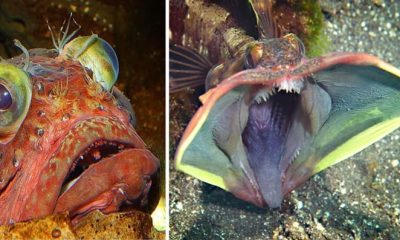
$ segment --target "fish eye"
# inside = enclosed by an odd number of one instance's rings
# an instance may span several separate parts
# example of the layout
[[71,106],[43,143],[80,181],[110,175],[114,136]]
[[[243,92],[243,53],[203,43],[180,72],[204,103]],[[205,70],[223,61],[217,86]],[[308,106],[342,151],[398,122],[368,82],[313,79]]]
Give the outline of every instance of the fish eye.
[[9,63],[0,63],[0,143],[4,144],[12,140],[23,122],[28,112],[31,103],[32,89],[31,82],[26,72],[19,68]]
[[4,111],[8,109],[12,104],[13,100],[10,92],[5,85],[1,84],[0,85],[0,111]]
[[246,51],[245,56],[245,60],[244,64],[246,69],[249,69],[254,68],[260,63],[263,56],[263,45],[261,44],[256,44],[254,45],[249,47]]
[[119,65],[116,53],[110,44],[101,38],[96,35],[78,37],[74,39],[65,46],[62,52],[61,57],[70,59],[77,60],[86,68],[90,69],[93,73],[93,77],[95,81],[102,85],[105,90],[110,91],[117,79],[119,72]]
[[305,48],[303,43],[300,38],[299,38],[294,34],[288,34],[283,37],[283,38],[289,43],[291,47],[297,51],[302,56],[304,56],[305,52]]

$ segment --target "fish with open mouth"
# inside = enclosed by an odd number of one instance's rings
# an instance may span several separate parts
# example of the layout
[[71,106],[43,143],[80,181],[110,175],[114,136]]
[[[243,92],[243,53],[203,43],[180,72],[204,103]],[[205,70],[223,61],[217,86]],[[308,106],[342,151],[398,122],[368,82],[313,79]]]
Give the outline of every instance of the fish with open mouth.
[[107,213],[118,211],[123,205],[134,205],[138,208],[151,211],[157,200],[160,161],[147,149],[145,144],[134,129],[135,117],[129,101],[114,85],[119,73],[118,59],[113,49],[107,42],[96,35],[73,37],[81,26],[71,33],[67,33],[71,24],[71,16],[61,29],[57,40],[51,31],[56,49],[25,49],[19,41],[15,43],[24,53],[20,56],[0,61],[0,208],[0,224],[19,222],[56,213],[68,212],[75,224],[82,217],[95,210]]
[[[175,1],[171,7],[171,40],[176,44],[171,46],[170,55],[171,92],[180,91],[188,87],[205,85],[206,93],[199,97],[202,105],[191,119],[181,139],[175,155],[176,168],[201,180],[231,192],[239,198],[261,207],[279,208],[285,196],[315,174],[355,154],[399,127],[400,123],[400,70],[374,56],[364,53],[334,53],[310,59],[306,57],[304,44],[291,29],[276,21],[273,14],[274,2],[266,0],[240,1],[253,10],[257,23],[257,33],[252,35],[234,19],[235,13],[223,6],[224,2],[189,1]],[[246,7],[241,6],[240,10],[245,11]]]

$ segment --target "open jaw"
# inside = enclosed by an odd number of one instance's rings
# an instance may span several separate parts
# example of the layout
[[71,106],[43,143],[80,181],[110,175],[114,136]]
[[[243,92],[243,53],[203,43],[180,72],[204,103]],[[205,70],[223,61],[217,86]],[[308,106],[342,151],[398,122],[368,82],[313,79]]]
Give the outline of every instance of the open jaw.
[[[339,53],[308,61],[293,70],[274,72],[260,68],[241,71],[227,78],[200,98],[203,104],[192,118],[183,135],[176,152],[175,159],[176,168],[201,180],[233,193],[236,197],[260,207],[278,207],[284,196],[315,174],[355,154],[396,129],[400,126],[400,112],[398,107],[400,86],[399,81],[400,71],[380,60],[367,54]],[[292,87],[300,86],[298,91]]]
[[67,176],[62,185],[61,191],[59,195],[60,196],[65,192],[69,190],[79,179],[84,172],[84,171],[88,169],[90,165],[94,164],[101,161],[106,158],[119,153],[126,149],[135,148],[132,145],[124,143],[120,143],[112,141],[108,141],[103,139],[99,139],[91,144],[79,154],[75,158]]
[[[41,189],[46,189],[48,194],[52,196],[47,199],[43,199],[41,205],[50,205],[52,213],[69,212],[70,216],[75,220],[97,209],[105,213],[117,211],[123,204],[137,204],[139,208],[148,203],[147,197],[150,189],[154,189],[154,182],[159,170],[159,161],[145,146],[143,142],[131,126],[126,126],[118,120],[111,118],[98,117],[81,121],[71,129],[63,140],[57,151],[49,161],[47,166],[42,173],[45,177],[35,190],[37,195],[42,195]],[[30,214],[28,209],[26,215]]]
[[[241,100],[227,107],[219,117],[213,131],[214,139],[217,146],[224,152],[234,165],[240,165],[249,181],[262,200],[252,200],[259,205],[267,205],[272,208],[280,207],[285,191],[283,187],[286,170],[300,152],[302,148],[318,131],[328,117],[331,107],[331,100],[327,92],[310,78],[300,80],[284,81],[280,84],[272,86],[254,85],[242,94]],[[238,122],[232,116],[238,116]]]
[[[69,177],[63,185],[63,189],[58,198],[55,212],[61,212],[68,211],[74,223],[83,216],[94,210],[100,210],[104,213],[108,213],[118,211],[122,205],[126,204],[133,205],[137,209],[145,209],[149,199],[147,198],[151,188],[155,183],[156,171],[158,167],[152,154],[147,149],[137,149],[128,147],[124,150],[117,150],[118,147],[114,148],[114,143],[109,143],[101,146],[100,149],[89,148],[89,153],[84,154],[82,160],[80,157],[74,171],[71,172]],[[118,151],[90,164],[85,160],[97,158],[90,153],[94,150],[96,156],[98,150],[102,153],[113,150]],[[76,172],[78,175],[82,168],[86,168],[75,179],[68,181]],[[122,147],[121,143],[116,145]]]

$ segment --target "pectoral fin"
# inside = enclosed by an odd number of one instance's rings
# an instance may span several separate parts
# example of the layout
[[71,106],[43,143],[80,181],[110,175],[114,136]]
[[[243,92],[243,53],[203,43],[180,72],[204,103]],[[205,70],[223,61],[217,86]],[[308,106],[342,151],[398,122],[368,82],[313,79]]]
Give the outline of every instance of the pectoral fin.
[[189,87],[196,87],[204,85],[209,70],[211,69],[212,65],[206,58],[194,51],[188,48],[177,45],[171,45],[169,53],[170,61],[170,67],[169,71],[170,77],[170,92],[177,92]]

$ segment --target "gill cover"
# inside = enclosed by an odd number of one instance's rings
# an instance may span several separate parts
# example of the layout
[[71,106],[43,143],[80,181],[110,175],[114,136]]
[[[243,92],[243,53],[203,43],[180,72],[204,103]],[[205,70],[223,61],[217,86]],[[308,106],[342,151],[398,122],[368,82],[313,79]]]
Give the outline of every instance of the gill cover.
[[32,88],[29,77],[24,71],[13,65],[5,62],[0,62],[0,143],[4,144],[12,140],[25,118],[30,106],[32,94]]
[[[341,53],[310,60],[292,71],[290,76],[293,80],[312,75],[317,84],[328,93],[331,99],[331,109],[323,126],[316,132],[310,136],[300,151],[300,155],[288,166],[282,178],[282,193],[287,194],[314,174],[351,156],[388,134],[400,126],[400,70],[368,54]],[[186,129],[176,153],[176,168],[182,171],[208,183],[229,191],[240,198],[262,207],[266,205],[261,195],[258,184],[254,179],[254,174],[249,165],[241,135],[247,120],[249,110],[246,104],[246,93],[252,85],[274,86],[285,80],[287,75],[272,74],[254,69],[239,72],[228,78],[202,96],[203,106],[198,110]],[[223,132],[239,133],[223,136],[214,134],[218,128],[226,128]]]
[[90,36],[81,36],[74,39],[65,45],[60,56],[63,58],[71,59],[79,61],[83,66],[91,70],[93,73],[94,80],[100,84],[108,91],[110,91],[117,79],[119,71],[119,66],[117,57],[115,52],[111,46],[106,41],[94,34]]

